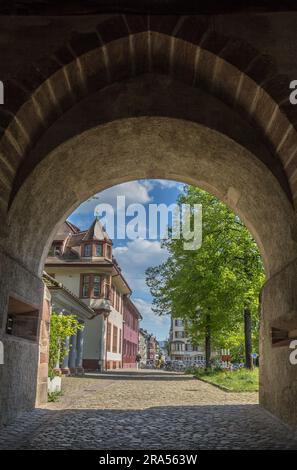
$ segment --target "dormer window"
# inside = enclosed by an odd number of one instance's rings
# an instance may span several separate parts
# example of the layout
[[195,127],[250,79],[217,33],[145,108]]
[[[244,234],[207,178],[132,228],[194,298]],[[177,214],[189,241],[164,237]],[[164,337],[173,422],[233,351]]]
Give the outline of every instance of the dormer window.
[[102,257],[103,252],[102,247],[103,249],[101,242],[100,244],[96,244],[95,247],[95,256],[98,257]]
[[107,244],[106,247],[106,257],[109,259],[113,258],[112,257],[112,253],[111,246]]
[[60,245],[54,244],[52,244],[51,249],[50,247],[49,254],[47,255],[52,256],[59,256],[61,253],[61,249]]
[[86,244],[85,246],[84,244],[84,248],[83,255],[85,257],[91,257],[92,255],[92,245],[90,244]]

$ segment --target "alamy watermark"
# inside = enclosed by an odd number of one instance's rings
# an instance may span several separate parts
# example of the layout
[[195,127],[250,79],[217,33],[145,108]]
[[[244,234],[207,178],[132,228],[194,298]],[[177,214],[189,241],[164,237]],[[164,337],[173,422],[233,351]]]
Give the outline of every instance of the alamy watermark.
[[[116,209],[111,204],[105,203],[99,204],[95,207],[94,214],[101,222],[111,239],[115,239],[122,240],[126,239],[133,240],[138,239],[163,240],[171,238],[176,239],[183,238],[184,250],[196,250],[200,248],[202,243],[202,204],[183,204],[179,205],[174,203],[170,205],[162,204],[155,204],[151,203],[146,206],[139,203],[134,203],[127,206],[125,196],[117,196]],[[129,222],[126,218],[130,218]]]
[[296,105],[297,103],[297,80],[292,80],[289,85],[289,88],[293,90],[290,94],[289,96],[289,100],[292,105]]
[[292,365],[297,365],[297,339],[294,340],[290,342],[289,348],[293,350],[292,351],[289,356],[289,360]]

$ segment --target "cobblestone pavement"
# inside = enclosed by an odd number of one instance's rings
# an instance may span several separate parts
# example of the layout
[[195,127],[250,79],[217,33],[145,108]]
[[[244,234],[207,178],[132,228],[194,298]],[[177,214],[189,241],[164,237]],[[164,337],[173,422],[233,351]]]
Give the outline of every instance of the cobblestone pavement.
[[147,370],[140,371],[116,371],[105,374],[89,374],[83,377],[70,377],[63,380],[64,395],[59,401],[23,414],[11,425],[0,428],[0,449],[173,449],[281,449],[290,448],[297,449],[297,443],[292,433],[276,419],[259,407],[256,393],[227,393],[213,386],[178,373]]

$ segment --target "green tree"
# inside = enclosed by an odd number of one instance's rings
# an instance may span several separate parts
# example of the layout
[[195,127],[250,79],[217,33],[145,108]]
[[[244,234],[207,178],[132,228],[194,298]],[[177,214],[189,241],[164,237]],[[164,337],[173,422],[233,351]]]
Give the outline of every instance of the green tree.
[[49,358],[49,377],[54,377],[55,373],[55,369],[58,362],[62,362],[69,352],[69,347],[66,347],[66,338],[76,334],[78,330],[82,330],[84,328],[82,324],[80,324],[74,315],[64,315],[53,312],[51,313],[50,327]]
[[[238,354],[245,330],[246,367],[250,367],[251,337],[246,337],[250,332],[256,339],[258,334],[258,304],[259,292],[264,281],[264,272],[261,257],[256,243],[238,216],[215,197],[200,189],[188,186],[178,199],[178,204],[202,205],[203,217],[203,245],[197,250],[184,250],[184,239],[175,240],[171,238],[163,243],[169,253],[169,258],[161,265],[149,268],[146,273],[146,279],[153,298],[153,309],[158,315],[171,314],[176,318],[183,318],[186,322],[188,331],[195,345],[205,341],[207,367],[210,360],[210,349],[225,348],[232,343],[232,349]],[[242,329],[244,317],[246,318],[246,329]]]

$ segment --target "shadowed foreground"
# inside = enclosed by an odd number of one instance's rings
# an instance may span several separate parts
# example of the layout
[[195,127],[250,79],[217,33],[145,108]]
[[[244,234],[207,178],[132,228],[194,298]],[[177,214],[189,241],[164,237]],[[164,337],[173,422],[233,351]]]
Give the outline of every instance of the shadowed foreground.
[[27,449],[214,449],[297,449],[297,443],[292,432],[258,406],[256,393],[227,393],[213,386],[177,373],[143,370],[138,372],[134,371],[116,371],[105,374],[89,374],[80,378],[64,378],[64,395],[58,402],[49,403],[46,407],[22,414],[14,424],[0,430],[0,448]]

